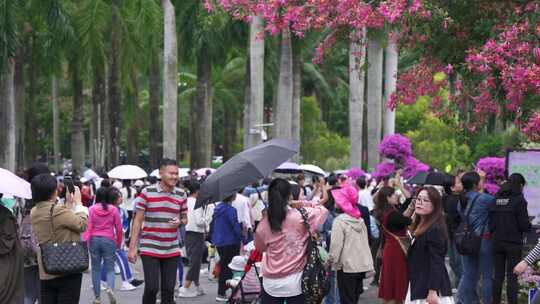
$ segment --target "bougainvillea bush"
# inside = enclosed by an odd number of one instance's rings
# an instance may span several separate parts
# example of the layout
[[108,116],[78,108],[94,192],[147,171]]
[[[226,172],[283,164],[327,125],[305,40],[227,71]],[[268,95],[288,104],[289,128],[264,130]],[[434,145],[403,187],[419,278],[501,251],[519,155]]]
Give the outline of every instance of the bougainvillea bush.
[[491,194],[496,194],[499,189],[499,182],[505,179],[505,158],[501,157],[485,157],[480,159],[476,165],[477,168],[480,169],[486,173],[486,179],[484,185],[486,191]]
[[380,144],[378,148],[380,154],[384,157],[402,162],[404,162],[408,157],[412,156],[412,145],[410,140],[406,137],[400,134],[395,134],[393,135],[389,135],[385,137]]
[[394,163],[388,162],[383,162],[378,164],[372,174],[372,177],[379,181],[383,178],[388,176],[395,172],[397,169]]
[[405,163],[405,167],[402,174],[405,179],[409,179],[413,177],[417,174],[421,172],[426,172],[430,169],[428,165],[423,163],[414,157],[411,156],[406,159]]

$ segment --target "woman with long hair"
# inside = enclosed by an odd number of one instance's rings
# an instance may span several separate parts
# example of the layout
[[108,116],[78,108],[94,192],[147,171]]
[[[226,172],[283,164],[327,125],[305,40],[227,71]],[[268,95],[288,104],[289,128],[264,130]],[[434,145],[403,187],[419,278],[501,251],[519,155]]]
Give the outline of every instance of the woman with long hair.
[[445,222],[443,205],[441,196],[438,190],[433,187],[424,187],[420,191],[415,202],[415,218],[410,228],[413,236],[413,241],[408,253],[408,261],[410,285],[410,299],[412,304],[433,304],[453,303],[450,281],[445,265],[445,257],[448,247],[448,236]]
[[400,242],[407,238],[407,228],[411,223],[412,203],[403,214],[396,207],[400,203],[393,187],[383,186],[376,195],[374,213],[376,218],[381,225],[383,234],[382,257],[382,267],[380,275],[379,292],[378,296],[386,303],[393,302],[397,304],[401,303],[405,300],[407,292],[408,276],[408,272],[405,249]]
[[315,234],[317,227],[324,223],[328,212],[322,205],[314,205],[303,202],[291,202],[292,195],[290,182],[279,178],[272,181],[268,190],[268,203],[267,216],[262,219],[255,233],[255,246],[258,251],[266,253],[262,262],[263,285],[262,300],[263,304],[286,302],[290,304],[304,303],[304,297],[302,293],[301,282],[302,273],[307,260],[307,246],[308,232],[305,228],[303,218],[298,208],[305,208],[308,215],[308,221],[312,234]]
[[92,268],[92,280],[95,299],[93,304],[101,304],[100,289],[101,269],[103,261],[107,272],[107,287],[106,291],[109,297],[110,303],[117,303],[113,293],[115,280],[114,264],[116,251],[121,248],[122,242],[122,226],[119,211],[114,205],[116,202],[112,200],[116,197],[111,195],[111,191],[115,191],[114,189],[101,187],[96,194],[96,204],[89,208],[89,214],[87,234],[91,256]]

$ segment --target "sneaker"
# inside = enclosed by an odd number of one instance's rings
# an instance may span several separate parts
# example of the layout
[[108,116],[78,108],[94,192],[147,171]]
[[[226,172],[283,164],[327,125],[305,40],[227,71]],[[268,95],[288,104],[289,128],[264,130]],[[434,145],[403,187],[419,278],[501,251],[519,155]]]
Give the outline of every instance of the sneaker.
[[130,284],[136,287],[137,287],[144,283],[144,280],[132,279],[134,280],[130,281]]
[[114,293],[112,289],[108,288],[106,291],[107,294],[109,298],[109,303],[111,304],[115,304],[117,303],[116,301],[116,297],[115,299]]
[[100,298],[97,298],[93,300],[92,304],[101,304],[101,302]]
[[228,300],[229,299],[225,296],[219,295],[216,297],[216,302],[227,302]]
[[100,287],[102,291],[103,291],[107,290],[108,286],[107,288],[107,283],[102,281],[101,282],[101,287]]
[[205,294],[205,292],[203,288],[201,288],[203,287],[199,285],[196,289],[197,289],[197,295],[200,296]]
[[121,283],[123,284],[122,285],[120,289],[122,291],[131,291],[137,288],[137,287],[131,284],[130,282],[125,281]]
[[181,287],[179,290],[178,295],[179,297],[184,298],[190,298],[197,297],[197,290],[192,287],[190,288]]

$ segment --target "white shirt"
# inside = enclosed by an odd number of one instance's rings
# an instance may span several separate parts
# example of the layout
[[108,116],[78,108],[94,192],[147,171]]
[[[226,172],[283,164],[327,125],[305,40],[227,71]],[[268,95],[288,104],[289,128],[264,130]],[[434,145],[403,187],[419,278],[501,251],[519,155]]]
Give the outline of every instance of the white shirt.
[[374,205],[373,198],[371,194],[371,190],[368,188],[364,189],[359,191],[358,201],[358,204],[362,205],[366,207],[371,211],[374,207]]
[[192,197],[188,197],[187,202],[188,213],[187,214],[187,220],[186,231],[196,232],[201,233],[209,232],[209,227],[212,220],[214,208],[214,204],[208,204],[207,206],[194,209],[196,202],[196,198]]
[[237,210],[238,220],[239,222],[243,224],[244,228],[248,229],[252,228],[249,204],[249,198],[243,195],[238,193],[236,196],[236,199],[232,202],[232,206]]
[[130,187],[131,193],[131,197],[128,197],[128,191],[126,187],[124,187],[120,189],[123,199],[122,205],[121,207],[128,211],[132,211],[134,210],[133,201],[137,193],[135,189],[132,187]]
[[272,278],[264,277],[263,281],[263,285],[264,291],[268,294],[273,297],[293,297],[302,294],[302,290],[301,281],[303,271],[302,271],[280,278]]

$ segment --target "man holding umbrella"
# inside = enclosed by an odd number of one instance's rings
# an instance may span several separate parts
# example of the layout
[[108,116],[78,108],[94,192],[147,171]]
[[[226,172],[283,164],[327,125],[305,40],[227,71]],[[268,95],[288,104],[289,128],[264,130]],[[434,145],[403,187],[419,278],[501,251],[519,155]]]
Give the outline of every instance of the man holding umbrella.
[[166,304],[174,304],[174,289],[176,282],[176,272],[179,258],[181,254],[179,245],[178,230],[179,224],[187,224],[187,216],[186,193],[176,187],[179,177],[179,170],[176,161],[169,159],[163,159],[160,163],[159,170],[161,181],[155,185],[145,188],[133,203],[136,209],[136,213],[132,229],[132,234],[128,256],[131,263],[137,262],[137,249],[139,249],[143,266],[145,281],[145,285],[142,304],[156,304],[156,295],[161,284],[161,303]]

